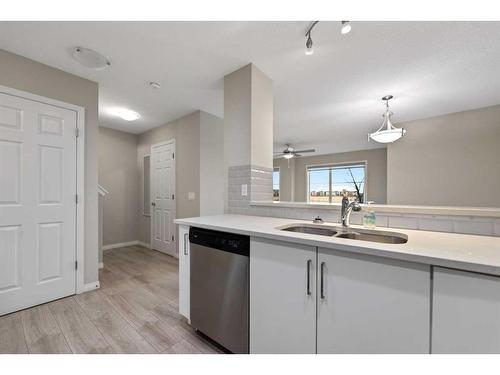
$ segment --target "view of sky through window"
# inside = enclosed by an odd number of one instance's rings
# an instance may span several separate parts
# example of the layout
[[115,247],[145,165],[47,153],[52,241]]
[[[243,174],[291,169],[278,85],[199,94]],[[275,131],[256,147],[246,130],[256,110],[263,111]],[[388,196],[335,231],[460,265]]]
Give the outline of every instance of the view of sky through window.
[[308,197],[310,202],[324,202],[322,203],[340,202],[345,189],[350,200],[357,200],[361,202],[365,201],[364,193],[365,189],[365,164],[327,166],[321,167],[308,167],[308,179],[309,183],[308,190]]
[[273,201],[279,201],[280,180],[280,172],[279,168],[277,168],[273,170]]

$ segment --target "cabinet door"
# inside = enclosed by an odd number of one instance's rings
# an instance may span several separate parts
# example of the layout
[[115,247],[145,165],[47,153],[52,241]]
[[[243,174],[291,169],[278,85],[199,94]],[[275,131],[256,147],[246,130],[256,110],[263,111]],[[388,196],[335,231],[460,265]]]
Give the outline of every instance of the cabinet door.
[[500,278],[467,272],[436,267],[434,269],[433,288],[432,353],[500,353]]
[[250,353],[316,353],[316,248],[297,244],[252,238],[250,250]]
[[429,266],[357,254],[348,253],[327,249],[319,248],[318,257],[318,323],[317,353],[429,353],[430,327],[430,270]]
[[179,268],[179,313],[190,320],[190,257],[189,230],[189,226],[180,225],[179,228],[178,242]]

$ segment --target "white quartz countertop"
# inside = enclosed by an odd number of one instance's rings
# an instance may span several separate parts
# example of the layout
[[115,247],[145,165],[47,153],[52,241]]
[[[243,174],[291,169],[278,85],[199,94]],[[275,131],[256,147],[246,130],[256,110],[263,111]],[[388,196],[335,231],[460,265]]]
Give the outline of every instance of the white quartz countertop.
[[[176,224],[228,232],[263,238],[271,239],[340,250],[349,252],[366,254],[470,271],[496,275],[500,275],[500,237],[482,236],[401,229],[385,228],[377,228],[373,230],[402,233],[408,236],[408,241],[404,244],[387,244],[302,233],[285,231],[275,228],[289,224],[312,224],[311,221],[266,217],[227,214],[222,215],[187,218],[174,220]],[[326,223],[322,226],[334,225],[338,227],[339,223]],[[362,228],[362,226],[352,225],[352,229]]]

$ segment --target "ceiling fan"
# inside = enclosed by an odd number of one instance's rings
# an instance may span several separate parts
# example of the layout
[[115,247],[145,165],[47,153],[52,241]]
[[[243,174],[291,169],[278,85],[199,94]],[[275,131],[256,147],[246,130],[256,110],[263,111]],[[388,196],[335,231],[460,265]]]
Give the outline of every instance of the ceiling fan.
[[289,143],[285,144],[286,148],[281,152],[277,152],[275,156],[278,157],[282,157],[288,159],[290,159],[294,157],[299,157],[303,156],[300,154],[304,153],[308,153],[315,152],[315,149],[298,150],[294,150],[296,149],[290,144]]

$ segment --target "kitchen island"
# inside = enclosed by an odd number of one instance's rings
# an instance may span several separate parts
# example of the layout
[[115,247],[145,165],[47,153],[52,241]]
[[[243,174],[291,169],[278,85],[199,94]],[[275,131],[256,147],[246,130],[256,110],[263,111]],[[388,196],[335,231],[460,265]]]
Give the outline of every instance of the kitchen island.
[[[500,353],[500,238],[493,237],[386,228],[373,230],[382,233],[389,232],[407,237],[407,243],[393,244],[286,231],[279,228],[295,225],[313,224],[304,220],[238,215],[220,215],[176,220],[179,227],[180,289],[180,312],[189,319],[189,243],[187,235],[190,227],[195,227],[243,235],[250,237],[250,353]],[[339,228],[337,223],[324,223],[317,226]],[[350,229],[354,231],[362,227],[354,225]]]

